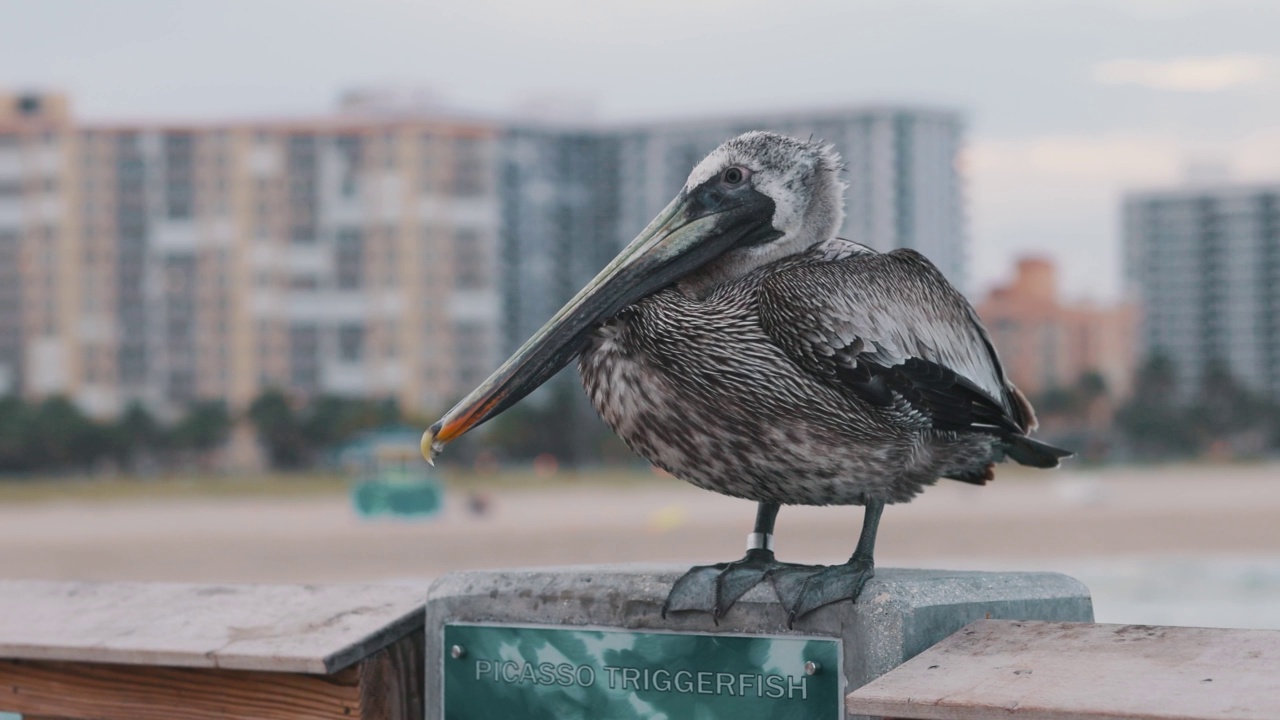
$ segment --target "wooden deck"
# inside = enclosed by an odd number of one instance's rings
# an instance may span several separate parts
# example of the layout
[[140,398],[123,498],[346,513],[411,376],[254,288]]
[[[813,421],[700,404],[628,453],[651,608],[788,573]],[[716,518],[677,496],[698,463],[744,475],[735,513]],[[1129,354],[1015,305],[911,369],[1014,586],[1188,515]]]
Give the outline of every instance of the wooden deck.
[[977,621],[847,697],[847,709],[852,714],[923,720],[987,720],[995,716],[1031,720],[1095,720],[1103,718],[1137,718],[1145,720],[1277,720],[1280,716],[1280,631],[1002,621]]
[[21,712],[25,718],[53,717],[110,720],[210,719],[363,718],[419,720],[422,716],[422,633],[425,592],[420,589],[383,586],[248,586],[0,581],[0,712]]

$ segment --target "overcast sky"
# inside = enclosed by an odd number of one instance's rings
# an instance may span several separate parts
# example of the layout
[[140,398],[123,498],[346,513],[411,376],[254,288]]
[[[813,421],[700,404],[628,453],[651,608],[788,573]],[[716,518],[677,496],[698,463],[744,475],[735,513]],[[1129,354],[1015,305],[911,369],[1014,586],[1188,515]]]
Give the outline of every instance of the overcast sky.
[[1111,297],[1119,291],[1118,206],[1123,190],[1180,183],[1188,163],[1226,164],[1236,181],[1280,180],[1280,2],[1268,0],[982,0],[853,2],[849,0],[646,0],[635,2],[576,0],[431,2],[416,0],[0,0],[0,87],[55,87],[71,93],[78,117],[96,120],[265,116],[324,113],[343,89],[364,84],[433,88],[458,109],[503,114],[539,96],[558,95],[594,106],[599,119],[623,120],[894,101],[955,106],[970,120],[965,160],[973,288],[981,289],[1006,276],[1017,253],[1048,254],[1061,262],[1067,292],[1076,297]]

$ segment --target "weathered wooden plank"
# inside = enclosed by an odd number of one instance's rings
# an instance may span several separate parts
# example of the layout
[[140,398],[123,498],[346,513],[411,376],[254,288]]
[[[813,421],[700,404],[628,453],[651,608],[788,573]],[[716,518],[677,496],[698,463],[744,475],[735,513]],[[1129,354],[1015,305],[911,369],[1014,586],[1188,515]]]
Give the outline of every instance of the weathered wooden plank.
[[413,633],[357,665],[330,675],[39,661],[0,661],[0,708],[23,713],[25,720],[37,717],[106,720],[291,720],[302,718],[356,720],[419,720],[422,716],[422,634]]
[[425,673],[423,664],[425,639],[424,633],[416,632],[373,656],[359,665],[359,680],[361,717],[382,720],[421,720],[424,716],[424,691]]
[[1275,720],[1280,717],[1280,631],[1001,621],[977,621],[894,670],[848,695],[847,708],[851,714],[930,720],[984,720],[995,715],[1034,720],[1081,720],[1101,718],[1134,718],[1148,720]]
[[305,675],[286,673],[38,661],[0,661],[0,708],[25,714],[103,720],[294,720],[298,718],[359,718],[358,668],[350,668],[332,675]]
[[0,581],[0,659],[73,661],[313,673],[326,673],[342,669],[422,627],[425,590],[419,587],[322,585],[203,585],[152,583],[72,583],[33,581]]

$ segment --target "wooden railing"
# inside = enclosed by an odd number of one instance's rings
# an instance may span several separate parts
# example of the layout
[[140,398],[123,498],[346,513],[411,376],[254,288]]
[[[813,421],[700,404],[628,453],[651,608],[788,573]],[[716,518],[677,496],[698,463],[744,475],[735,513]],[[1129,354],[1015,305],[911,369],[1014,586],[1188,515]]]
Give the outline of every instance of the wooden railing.
[[[0,581],[0,713],[21,713],[24,720],[291,720],[299,718],[418,720],[423,717],[424,588],[383,586],[248,586]],[[1090,720],[1101,718],[1276,720],[1280,717],[1280,631],[1031,622],[987,620],[974,623],[847,696],[850,715],[926,720],[975,720],[1002,716],[1035,720]]]
[[248,586],[0,581],[0,712],[22,713],[24,720],[43,718],[114,720],[236,719],[269,720],[316,718],[418,720],[422,717],[422,636],[425,589],[384,586]]
[[854,715],[886,716],[906,720],[986,720],[996,717],[1026,720],[1093,720],[1137,717],[1146,720],[1280,720],[1280,631],[988,620],[972,624],[848,696],[846,709]]

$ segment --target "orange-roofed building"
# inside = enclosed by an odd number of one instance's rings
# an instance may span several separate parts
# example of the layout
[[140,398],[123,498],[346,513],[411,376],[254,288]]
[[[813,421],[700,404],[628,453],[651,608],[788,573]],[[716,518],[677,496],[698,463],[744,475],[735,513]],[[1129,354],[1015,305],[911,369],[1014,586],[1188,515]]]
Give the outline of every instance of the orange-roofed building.
[[1113,397],[1125,397],[1129,391],[1137,357],[1136,337],[1138,324],[1137,310],[1133,305],[1123,304],[1107,307],[1087,303],[1067,304],[1061,301],[1058,291],[1055,265],[1048,259],[1029,257],[1018,260],[1014,280],[991,290],[976,308],[988,329],[1012,380],[1026,394],[1033,397],[1052,390],[1071,388],[1085,372],[1097,372],[1103,377]]

